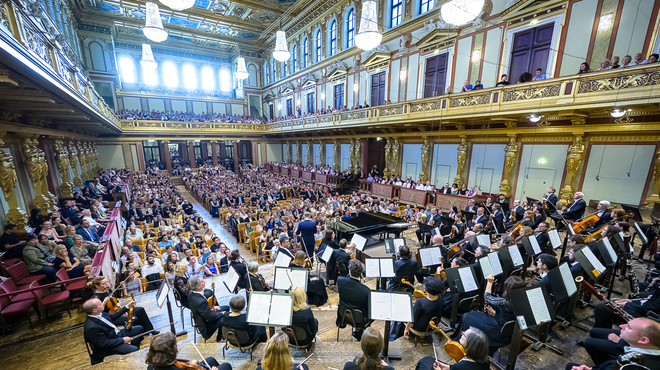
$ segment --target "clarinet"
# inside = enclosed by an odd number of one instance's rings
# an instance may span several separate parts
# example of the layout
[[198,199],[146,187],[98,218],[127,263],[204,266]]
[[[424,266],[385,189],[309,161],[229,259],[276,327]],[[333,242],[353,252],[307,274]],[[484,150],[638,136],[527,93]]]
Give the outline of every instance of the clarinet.
[[605,298],[590,284],[586,281],[584,279],[582,276],[579,276],[574,279],[577,283],[581,283],[583,287],[589,291],[593,295],[597,298],[605,303],[609,307],[627,323],[635,318],[620,307],[613,301]]
[[628,296],[629,299],[635,299],[639,298],[639,292],[640,294],[638,282],[635,271],[633,270],[632,265],[632,258],[627,258],[626,263],[628,270],[630,280],[630,287],[631,291]]

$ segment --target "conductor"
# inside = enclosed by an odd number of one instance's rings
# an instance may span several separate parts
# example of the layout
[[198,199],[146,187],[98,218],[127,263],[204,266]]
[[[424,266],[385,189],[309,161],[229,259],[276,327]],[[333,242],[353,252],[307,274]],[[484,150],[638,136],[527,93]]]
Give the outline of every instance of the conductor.
[[307,253],[310,258],[311,262],[313,262],[314,253],[315,239],[314,235],[316,232],[316,223],[310,219],[311,216],[309,212],[305,212],[303,221],[299,223],[298,228],[296,235],[301,236],[303,243],[304,248],[306,249]]

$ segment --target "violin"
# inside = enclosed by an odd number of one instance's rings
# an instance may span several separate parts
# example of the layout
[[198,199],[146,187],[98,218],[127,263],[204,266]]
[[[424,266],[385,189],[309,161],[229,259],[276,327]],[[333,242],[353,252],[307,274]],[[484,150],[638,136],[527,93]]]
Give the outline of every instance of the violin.
[[[134,306],[131,306],[128,311],[127,317],[128,316],[126,325],[125,326],[125,327],[127,330],[132,328],[133,323],[132,322],[134,311]],[[134,293],[131,293],[131,298],[133,302],[134,300]]]
[[213,281],[212,286],[213,295],[209,298],[207,300],[208,305],[211,310],[214,310],[214,307],[218,305],[216,296],[215,295],[215,284]]
[[463,359],[466,355],[465,349],[460,343],[456,341],[452,341],[447,335],[437,324],[430,320],[429,325],[435,330],[443,334],[447,341],[444,346],[445,352],[457,362]]
[[409,282],[404,278],[402,278],[401,281],[401,283],[409,286],[413,288],[414,289],[413,296],[416,298],[422,298],[426,297],[426,293],[421,290],[417,289]]
[[109,313],[114,313],[119,310],[121,309],[121,307],[116,297],[110,297],[110,298],[106,303],[106,308],[108,309]]
[[508,235],[515,239],[516,238],[520,235],[520,232],[522,228],[523,227],[522,222],[519,222],[510,229],[507,233],[507,235]]
[[263,277],[262,275],[257,273],[256,276],[258,279],[258,280],[262,286],[266,291],[270,291],[271,289],[271,288],[267,283]]
[[208,368],[204,366],[199,364],[195,364],[191,362],[182,361],[180,360],[176,360],[173,365],[177,368],[184,370],[208,370]]
[[444,258],[440,257],[440,265],[437,269],[435,273],[435,278],[437,279],[439,274],[441,280],[445,280],[446,278],[446,274],[443,269],[443,259]]

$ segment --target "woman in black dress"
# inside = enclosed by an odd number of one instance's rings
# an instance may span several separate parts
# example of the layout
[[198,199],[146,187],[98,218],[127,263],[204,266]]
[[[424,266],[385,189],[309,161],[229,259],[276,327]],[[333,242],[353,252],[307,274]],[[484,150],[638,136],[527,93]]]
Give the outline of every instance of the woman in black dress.
[[490,367],[488,355],[489,341],[485,333],[475,327],[470,327],[465,332],[460,332],[460,343],[465,350],[465,357],[453,365],[449,365],[441,362],[430,356],[422,358],[417,364],[415,370],[489,370]]
[[358,356],[351,362],[347,362],[342,370],[393,370],[395,369],[379,357],[379,356],[383,346],[383,340],[382,336],[378,330],[370,326],[362,335],[360,342],[363,354]]
[[318,331],[318,320],[314,318],[313,312],[307,303],[307,295],[302,287],[296,287],[293,291],[293,308],[292,325],[303,329],[306,333],[306,337],[303,341],[298,337],[298,345],[302,346],[311,343],[315,338]]
[[[147,370],[176,370],[181,368],[175,365],[176,361],[183,363],[191,362],[187,360],[178,360],[177,357],[178,350],[176,337],[173,333],[166,331],[154,337],[150,345],[149,350],[144,361],[148,364]],[[213,357],[207,357],[205,360],[196,362],[198,364],[202,364],[205,368],[207,363],[210,367],[210,370],[232,370],[232,366],[228,363],[219,364],[217,360]]]
[[309,370],[306,364],[301,364],[303,365],[294,364],[289,350],[289,340],[288,335],[281,331],[277,331],[270,339],[267,344],[267,348],[263,358],[260,362],[256,370]]
[[430,322],[433,317],[440,319],[442,316],[444,306],[442,297],[440,297],[446,289],[444,283],[434,277],[428,277],[423,281],[423,285],[426,292],[426,297],[416,299],[413,309],[413,322],[407,323],[404,333],[404,337],[408,339],[411,333],[422,338]]
[[241,314],[242,310],[245,308],[246,304],[244,297],[237,295],[230,299],[229,305],[231,312],[223,317],[223,327],[229,329],[246,332],[249,338],[247,343],[241,343],[241,345],[245,345],[253,343],[256,339],[257,342],[266,342],[267,338],[265,326],[260,326],[252,325],[247,322],[247,314]]
[[509,299],[509,293],[513,290],[525,287],[525,282],[518,276],[511,276],[506,279],[501,297],[493,296],[492,291],[494,276],[491,274],[487,279],[487,284],[485,292],[485,312],[479,311],[471,311],[464,314],[461,319],[459,328],[452,337],[452,340],[459,340],[460,334],[472,327],[479,329],[487,335],[490,346],[488,353],[490,355],[494,354],[498,348],[506,346],[511,339],[504,337],[501,333],[501,329],[505,323],[515,319],[515,316],[512,305]]
[[[317,276],[308,274],[307,291],[307,303],[318,307],[323,305],[327,302],[328,298],[327,292],[324,281]],[[290,262],[289,267],[298,268],[305,268],[306,254],[302,251],[298,251],[292,261]]]

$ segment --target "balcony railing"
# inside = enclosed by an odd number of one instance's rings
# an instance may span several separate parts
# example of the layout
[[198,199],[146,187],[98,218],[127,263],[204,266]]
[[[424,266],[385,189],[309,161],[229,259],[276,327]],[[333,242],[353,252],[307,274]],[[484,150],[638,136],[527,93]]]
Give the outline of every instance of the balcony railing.
[[193,129],[197,132],[209,131],[210,133],[217,132],[224,132],[239,131],[242,133],[257,133],[262,134],[266,132],[266,125],[262,124],[238,123],[193,122],[171,121],[148,120],[121,120],[121,127],[124,132],[139,131],[143,132],[144,130],[155,131],[176,131]]

